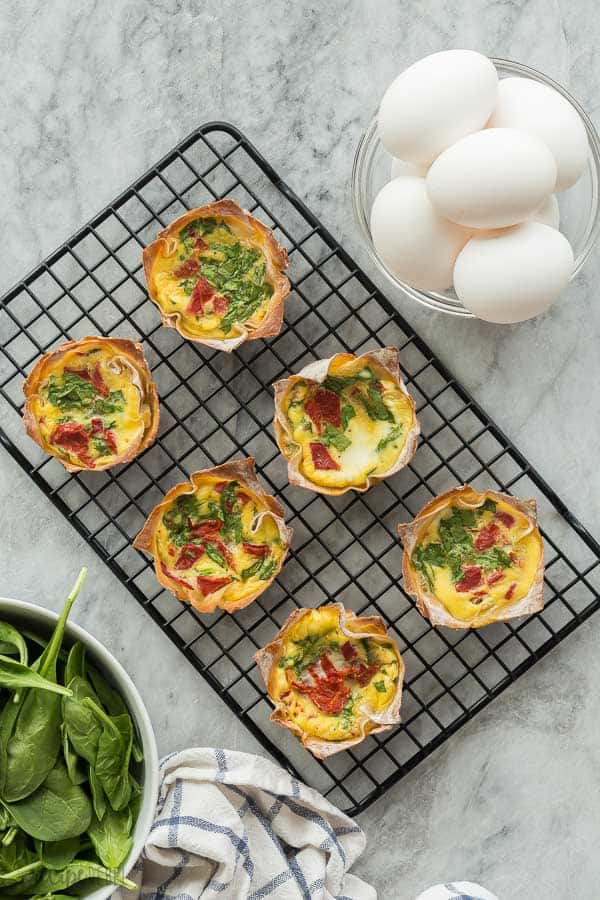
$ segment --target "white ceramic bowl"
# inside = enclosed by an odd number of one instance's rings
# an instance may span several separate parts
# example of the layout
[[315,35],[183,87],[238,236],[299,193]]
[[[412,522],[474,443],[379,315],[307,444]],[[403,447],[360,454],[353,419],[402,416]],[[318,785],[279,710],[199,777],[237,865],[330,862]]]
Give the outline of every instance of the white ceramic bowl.
[[[67,622],[63,646],[69,648],[76,640],[85,645],[87,656],[120,694],[128,707],[143,754],[143,760],[136,775],[140,782],[142,790],[140,810],[134,829],[132,850],[122,869],[123,874],[127,874],[140,854],[151,828],[155,813],[159,784],[158,755],[156,742],[150,719],[142,700],[133,682],[123,667],[99,641],[81,627],[72,622]],[[40,606],[8,598],[0,598],[0,619],[28,629],[45,639],[50,637],[59,615]],[[82,896],[89,900],[106,900],[116,889],[115,885],[107,885]]]
[[[535,80],[555,89],[567,100],[579,115],[586,129],[589,145],[588,165],[582,176],[573,187],[557,195],[561,214],[560,230],[569,240],[573,248],[575,261],[572,278],[578,273],[588,257],[600,232],[600,139],[594,126],[581,106],[564,87],[543,73],[515,61],[492,58],[500,77],[519,76]],[[352,174],[352,198],[355,215],[369,254],[386,277],[412,299],[432,309],[456,316],[474,317],[458,299],[453,290],[442,292],[420,290],[401,281],[385,264],[375,249],[370,232],[370,218],[373,202],[379,191],[390,179],[391,157],[379,140],[375,115],[360,140],[355,156]]]

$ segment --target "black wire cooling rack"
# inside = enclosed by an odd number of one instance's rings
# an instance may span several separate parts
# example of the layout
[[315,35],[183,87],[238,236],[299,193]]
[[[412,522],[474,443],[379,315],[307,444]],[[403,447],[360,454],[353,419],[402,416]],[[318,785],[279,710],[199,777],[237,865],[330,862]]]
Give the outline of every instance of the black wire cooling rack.
[[[424,758],[600,606],[600,548],[562,502],[450,374],[247,139],[229,123],[209,123],[193,133],[4,297],[0,309],[0,407],[3,445],[94,548],[147,611],[269,752],[348,813],[357,814]],[[403,592],[396,524],[409,519],[434,495],[464,481],[537,499],[546,549],[545,610],[532,617],[471,632],[431,628]],[[367,493],[328,498],[290,486],[272,432],[273,401],[270,384],[314,359],[342,351],[358,352],[386,345],[399,347],[405,380],[417,404],[423,440],[411,465]],[[288,732],[269,722],[270,707],[252,656],[269,641],[295,606],[316,606],[338,598],[359,614],[382,614],[398,642],[408,668],[400,726],[322,762],[315,761]],[[249,454],[256,457],[261,478],[283,504],[294,533],[293,550],[275,584],[251,606],[233,615],[200,616],[159,587],[149,560],[130,545],[150,510],[169,488],[196,470]],[[293,292],[286,304],[286,326],[275,340],[250,342],[231,356],[185,342],[174,329],[162,328],[156,307],[147,299],[140,252],[158,230],[187,209],[225,196],[235,199],[273,228],[279,241],[288,248]],[[112,334],[141,340],[161,397],[161,427],[157,443],[135,460],[112,472],[67,474],[59,462],[46,456],[25,434],[20,419],[23,380],[40,354],[64,341],[90,334]]]

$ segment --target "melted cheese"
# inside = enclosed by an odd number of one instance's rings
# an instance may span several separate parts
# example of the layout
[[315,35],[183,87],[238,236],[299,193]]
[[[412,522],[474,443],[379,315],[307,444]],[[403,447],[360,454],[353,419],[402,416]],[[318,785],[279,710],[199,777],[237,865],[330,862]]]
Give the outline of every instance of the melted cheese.
[[[512,553],[516,562],[503,570],[503,579],[491,585],[484,584],[488,595],[483,598],[477,597],[478,588],[463,592],[458,592],[449,567],[432,567],[433,579],[433,593],[453,617],[467,622],[492,607],[500,609],[515,604],[528,593],[533,583],[542,550],[542,542],[538,531],[532,529],[529,519],[516,508],[503,501],[496,501],[496,513],[484,510],[478,522],[478,529],[490,524],[498,513],[506,513],[514,518],[514,524],[509,528],[499,524],[502,536],[502,547],[508,554]],[[417,544],[425,545],[439,541],[439,522],[449,514],[446,507],[437,517],[433,518],[417,537]],[[514,583],[515,587],[508,599],[505,595]],[[429,587],[420,574],[424,590]]]
[[[56,427],[66,420],[89,427],[92,418],[101,418],[106,425],[110,425],[116,441],[117,452],[96,456],[92,448],[91,455],[103,466],[124,455],[134,446],[139,445],[144,434],[151,424],[151,409],[143,402],[138,374],[124,358],[115,353],[111,347],[99,342],[96,346],[88,344],[84,352],[73,349],[56,362],[50,360],[45,370],[45,376],[38,394],[32,399],[32,411],[37,420],[42,437],[54,454],[67,459],[73,465],[80,465],[81,461],[77,455],[61,446],[52,445],[51,437]],[[124,397],[123,409],[105,414],[94,413],[84,409],[68,408],[63,409],[52,404],[48,398],[48,382],[51,377],[61,378],[68,369],[78,370],[87,368],[92,369],[97,365],[104,384],[110,392],[121,391]]]
[[[173,576],[186,582],[192,592],[198,590],[196,580],[198,576],[210,578],[232,577],[232,583],[227,585],[222,595],[221,605],[238,601],[256,592],[258,587],[268,582],[261,580],[259,572],[242,579],[241,573],[258,562],[258,558],[247,552],[243,547],[243,543],[268,544],[270,549],[270,558],[275,561],[277,573],[285,548],[281,540],[278,524],[260,499],[241,484],[237,489],[238,494],[245,494],[250,500],[240,505],[242,528],[242,542],[238,544],[231,540],[223,541],[232,557],[232,565],[223,567],[204,552],[190,569],[175,570],[174,565],[182,548],[173,543],[164,522],[165,509],[160,519],[155,538],[157,562],[162,562]],[[193,494],[203,507],[210,502],[220,505],[221,496],[215,489],[216,484],[222,484],[222,479],[207,477],[206,482],[200,485]]]
[[[197,315],[187,312],[191,297],[182,286],[185,279],[173,273],[181,264],[187,253],[181,240],[161,244],[161,250],[155,260],[152,268],[151,277],[156,295],[162,309],[168,314],[179,313],[182,321],[189,333],[202,338],[223,339],[231,338],[241,331],[239,324],[234,323],[232,329],[226,333],[220,327],[223,316],[212,312]],[[202,251],[202,259],[217,263],[224,260],[222,253],[210,249],[212,244],[219,243],[230,246],[240,243],[248,249],[260,249],[235,235],[235,222],[228,220],[229,229],[221,226],[202,236],[203,240],[209,245],[209,249]],[[268,309],[268,295],[259,308],[245,321],[244,325],[257,325],[264,317]],[[243,280],[252,281],[256,270],[265,257],[260,250],[261,255],[253,267],[244,275]],[[194,252],[193,257],[198,260],[200,253]]]
[[[305,414],[301,403],[307,396],[311,382],[300,382],[291,387],[283,401],[283,409],[289,420],[292,440],[288,452],[293,453],[295,444],[301,451],[300,471],[308,480],[323,486],[339,488],[364,486],[369,475],[380,475],[388,471],[394,466],[403,450],[407,436],[414,424],[415,418],[411,400],[388,378],[380,376],[379,381],[383,388],[383,401],[395,421],[371,419],[363,404],[352,396],[353,386],[345,387],[340,394],[341,403],[351,404],[355,413],[343,433],[351,444],[342,451],[330,445],[327,450],[332,459],[339,465],[339,469],[317,469],[313,461],[310,444],[319,441],[318,430]],[[364,368],[363,364],[353,361],[337,367],[332,364],[328,374],[340,377],[354,376]],[[393,428],[399,429],[399,436],[381,448],[381,443],[389,439]]]
[[[377,635],[377,639],[367,639],[368,649],[363,640],[350,638],[339,629],[339,611],[333,606],[310,611],[287,630],[279,657],[279,661],[298,653],[298,642],[312,636],[321,636],[326,643],[343,644],[349,641],[353,645],[362,662],[380,667],[365,687],[352,680],[352,714],[328,715],[317,706],[308,695],[293,688],[291,684],[297,677],[293,669],[285,668],[275,661],[269,684],[269,692],[272,700],[280,705],[288,719],[294,722],[305,734],[329,741],[343,741],[369,732],[374,726],[365,716],[365,708],[372,713],[380,712],[388,707],[396,695],[399,671],[398,656],[394,644],[373,627],[368,625],[362,630]],[[330,650],[329,654],[337,668],[347,665],[339,652]]]

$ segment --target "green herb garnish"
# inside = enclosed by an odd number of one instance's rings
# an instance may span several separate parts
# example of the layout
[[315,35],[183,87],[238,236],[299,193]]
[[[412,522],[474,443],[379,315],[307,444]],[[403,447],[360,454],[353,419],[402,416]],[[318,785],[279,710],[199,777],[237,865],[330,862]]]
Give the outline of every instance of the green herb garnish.
[[330,424],[326,424],[320,437],[320,440],[323,445],[327,447],[332,446],[341,452],[351,445],[351,441],[341,431]]
[[377,446],[377,450],[380,451],[384,449],[389,445],[398,439],[401,435],[401,427],[398,425],[394,425],[391,429],[389,433],[379,441]]
[[384,693],[386,692],[386,688],[385,684],[383,680],[379,680],[381,681],[373,682],[373,684],[377,692]]

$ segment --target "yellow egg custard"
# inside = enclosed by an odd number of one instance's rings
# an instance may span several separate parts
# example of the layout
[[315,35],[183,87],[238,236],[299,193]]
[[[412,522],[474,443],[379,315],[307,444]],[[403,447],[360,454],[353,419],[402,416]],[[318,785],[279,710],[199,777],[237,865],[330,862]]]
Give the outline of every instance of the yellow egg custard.
[[405,589],[415,597],[419,611],[434,624],[455,628],[473,628],[539,611],[543,606],[543,544],[537,523],[536,503],[493,491],[479,492],[466,485],[449,491],[433,500],[424,507],[413,522],[397,526],[404,546],[403,571]]
[[159,424],[159,408],[157,392],[140,345],[130,340],[89,336],[79,341],[68,342],[45,354],[36,364],[24,384],[25,405],[23,418],[27,432],[44,450],[59,459],[68,471],[91,470],[99,471],[130,460],[154,442]]
[[342,354],[310,364],[299,373],[275,384],[275,434],[280,450],[287,460],[289,482],[324,494],[337,495],[350,490],[365,491],[373,484],[395,473],[409,462],[417,447],[419,432],[414,403],[401,380],[398,349],[386,348],[359,355]]
[[264,491],[256,476],[254,459],[248,458],[194,473],[189,482],[175,486],[153,510],[134,542],[134,546],[153,555],[157,580],[181,599],[202,612],[213,612],[217,607],[232,612],[246,606],[263,593],[280,571],[288,550],[292,533],[283,521],[283,507]]
[[274,641],[258,652],[255,657],[275,709],[270,719],[296,734],[304,746],[318,758],[324,758],[359,743],[369,734],[389,729],[399,722],[404,664],[395,642],[388,634],[381,617],[359,617],[337,603],[316,609],[300,609],[291,614]]
[[278,244],[271,230],[231,200],[222,200],[190,211],[169,224],[143,252],[144,269],[150,297],[159,308],[164,325],[176,328],[184,338],[229,352],[247,340],[276,335],[282,328],[284,300],[291,288],[284,273],[288,263],[286,250]]

